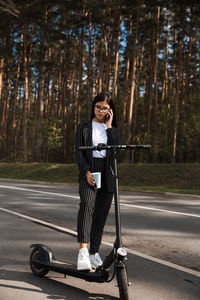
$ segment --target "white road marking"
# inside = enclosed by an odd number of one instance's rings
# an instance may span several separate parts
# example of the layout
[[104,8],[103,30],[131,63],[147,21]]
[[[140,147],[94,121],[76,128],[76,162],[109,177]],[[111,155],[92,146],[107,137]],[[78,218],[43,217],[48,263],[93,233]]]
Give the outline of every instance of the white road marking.
[[7,186],[0,185],[0,188],[10,189],[17,190],[32,192],[36,193],[45,194],[56,196],[65,197],[79,199],[79,196],[71,195],[67,194],[55,193],[43,191],[36,190],[32,189],[22,188],[17,187]]
[[3,208],[0,208],[0,210],[10,214],[12,214],[14,215],[30,221],[44,226],[58,231],[61,232],[71,235],[76,237],[77,235],[78,234],[74,231],[57,225],[53,224],[49,222],[43,221],[43,220],[31,217],[17,212]]
[[[181,215],[191,217],[200,218],[200,215],[195,214],[191,214],[182,212],[168,210],[156,208],[144,206],[136,205],[132,204],[120,203],[120,206],[133,207],[141,209],[148,210],[156,211],[165,213]],[[80,200],[80,197],[72,194],[65,194],[49,192],[45,191],[41,191],[32,189],[22,188],[10,186],[0,185],[0,188],[10,189],[17,190],[32,192],[37,193],[50,195],[55,196],[71,198]]]
[[[127,248],[126,247],[127,252],[128,252],[134,255],[142,258],[148,260],[152,261],[157,263],[174,269],[197,277],[200,278],[200,272],[181,266],[155,257],[150,256],[140,252]],[[44,221],[40,219],[33,218],[29,216],[6,209],[2,208],[0,208],[1,211],[20,217],[25,219],[43,226],[45,226],[54,230],[68,234],[76,237],[77,236],[76,232],[66,228]],[[113,247],[113,244],[102,241],[103,244],[108,246]]]
[[[163,260],[155,257],[153,257],[149,255],[136,251],[129,248],[126,248],[127,252],[128,252],[136,256],[152,261],[168,267],[184,272],[198,277],[200,278],[200,272],[184,267],[180,265],[175,264],[168,261]],[[113,245],[111,243],[103,242],[103,244],[107,245],[112,247]]]
[[134,207],[136,208],[148,210],[158,211],[161,212],[174,214],[186,216],[200,218],[200,215],[194,214],[185,213],[181,212],[174,211],[161,209],[149,207],[137,205],[129,204],[120,203],[120,206]]

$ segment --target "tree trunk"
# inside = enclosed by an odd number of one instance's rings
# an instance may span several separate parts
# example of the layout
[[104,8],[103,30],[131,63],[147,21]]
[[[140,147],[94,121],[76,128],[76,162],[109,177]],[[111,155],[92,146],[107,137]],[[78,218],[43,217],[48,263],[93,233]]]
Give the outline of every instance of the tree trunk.
[[129,86],[129,81],[130,63],[130,39],[132,34],[133,18],[131,13],[129,16],[129,33],[126,39],[127,48],[126,55],[125,75],[125,80],[123,86],[122,95],[122,103],[121,101],[122,107],[122,113],[120,121],[121,121],[121,126],[119,127],[124,127],[124,124],[128,125],[127,124],[128,105]]
[[157,7],[156,24],[156,32],[155,51],[155,55],[154,74],[154,162],[156,162],[159,149],[158,146],[159,146],[158,143],[158,86],[157,82],[158,64],[158,57],[159,39],[159,31],[160,13],[160,6]]
[[12,110],[13,108],[12,119],[11,138],[11,153],[12,151],[14,161],[16,161],[16,151],[17,135],[16,126],[17,128],[16,119],[16,110],[18,109],[19,95],[19,81],[21,69],[23,54],[23,31],[21,34],[21,40],[19,53],[18,60],[17,69],[17,73],[15,87],[13,105]]
[[91,74],[91,80],[92,86],[91,84],[91,89],[92,101],[94,96],[94,91],[95,75],[95,63],[96,47],[96,23],[94,23],[93,36],[93,44],[92,59]]
[[104,76],[103,71],[103,46],[104,42],[105,26],[105,9],[103,12],[101,26],[101,36],[99,50],[100,57],[99,60],[99,81],[98,85],[99,85],[98,91],[99,93],[102,92],[103,86],[103,74]]
[[181,130],[182,130],[181,134],[180,151],[180,161],[183,162],[184,156],[184,152],[183,154],[184,148],[185,131],[186,127],[187,111],[187,110],[190,97],[190,75],[191,73],[190,68],[191,58],[192,52],[191,54],[192,48],[192,42],[193,36],[192,32],[193,28],[193,9],[191,9],[189,31],[189,38],[188,51],[186,63],[186,74],[184,80],[185,84],[184,85],[185,87],[184,96],[182,97],[183,101],[182,106],[183,104],[183,116]]
[[[113,45],[114,33],[115,29],[113,17],[111,12],[110,14],[110,25],[108,29],[106,29],[105,34],[105,45],[107,62],[106,69],[106,90],[110,91],[111,89],[111,71],[112,67],[111,66],[112,62],[111,61],[113,50]],[[109,41],[110,41],[108,45],[107,33],[108,32]]]
[[163,102],[167,94],[168,86],[168,39],[169,29],[169,25],[167,22],[167,26],[166,41],[165,51],[164,68],[164,78],[162,88],[161,104],[161,108],[163,103]]
[[88,103],[87,108],[88,120],[90,116],[90,109],[92,101],[93,93],[93,84],[92,67],[92,19],[91,21],[92,17],[90,12],[89,15],[89,34],[88,38],[89,46],[88,69]]
[[[4,62],[5,60],[3,56],[0,60],[0,108],[1,106],[2,97],[3,85],[4,69]],[[4,36],[2,44],[3,46],[4,48],[6,44],[6,39]]]
[[150,133],[151,135],[151,124],[152,106],[152,88],[154,76],[154,67],[155,61],[154,57],[155,45],[155,29],[153,26],[152,31],[152,39],[151,50],[151,54],[149,57],[149,70],[148,87],[148,108],[147,125],[147,140],[149,144],[151,140]]
[[136,63],[137,59],[136,59],[138,40],[138,34],[139,20],[140,10],[140,6],[139,3],[137,7],[136,26],[136,30],[134,42],[134,46],[132,60],[132,66],[131,81],[131,85],[129,102],[129,106],[128,125],[128,136],[127,143],[130,143],[132,135],[131,130],[133,115],[134,98],[135,84]]
[[27,47],[27,24],[23,25],[23,35],[24,53],[24,66],[25,84],[24,98],[23,109],[23,148],[24,154],[23,156],[24,162],[27,162],[28,157],[27,138],[27,129],[28,115],[28,111],[29,93],[29,85],[28,66]]
[[113,99],[114,101],[117,97],[117,81],[118,73],[119,57],[119,46],[120,40],[121,28],[121,24],[122,16],[120,15],[118,15],[120,12],[117,15],[117,35],[115,51],[115,60],[114,71],[113,88]]
[[174,125],[173,130],[174,128],[173,137],[173,143],[172,162],[175,163],[176,161],[177,143],[177,130],[179,115],[179,100],[180,88],[181,76],[182,68],[183,50],[183,41],[184,37],[185,21],[185,5],[184,7],[184,11],[182,15],[181,14],[182,21],[181,19],[182,27],[181,38],[181,42],[179,50],[179,54],[178,67],[176,71],[176,87],[175,106],[174,121]]
[[40,67],[39,78],[38,90],[38,94],[36,106],[36,110],[35,119],[36,123],[35,142],[35,149],[36,149],[35,153],[36,157],[36,161],[41,161],[42,147],[41,149],[42,143],[42,136],[41,132],[42,126],[42,121],[44,106],[43,97],[44,99],[44,94],[45,74],[45,69],[44,60],[45,58],[44,43],[41,47]]
[[[4,75],[5,77],[4,70],[5,60],[3,56],[0,60],[0,112],[2,112],[2,115],[0,117],[0,132],[1,130],[0,139],[0,150],[3,143],[3,132],[2,134],[4,119],[3,121],[4,115],[4,111],[5,107],[4,106],[3,87]],[[4,36],[2,44],[5,48],[6,43],[6,39]]]
[[82,90],[82,81],[83,65],[84,60],[83,53],[83,49],[84,33],[83,31],[84,27],[84,23],[81,28],[81,34],[79,48],[79,62],[80,60],[79,67],[79,75],[78,92],[78,98],[77,109],[77,113],[76,128],[80,120],[80,106]]
[[7,71],[5,74],[5,80],[4,89],[2,97],[3,97],[2,110],[1,122],[0,131],[0,135],[2,140],[1,147],[1,154],[4,158],[4,156],[8,158],[7,139],[8,135],[7,130],[7,124],[9,107],[10,97],[9,93],[11,86],[10,74],[11,72],[9,65],[10,65],[9,61],[7,61],[8,67],[7,66]]

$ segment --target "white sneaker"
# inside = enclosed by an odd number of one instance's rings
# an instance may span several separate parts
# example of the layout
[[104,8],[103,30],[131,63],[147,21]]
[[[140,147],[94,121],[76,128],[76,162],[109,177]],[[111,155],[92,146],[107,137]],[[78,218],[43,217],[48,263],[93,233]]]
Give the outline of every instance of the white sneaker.
[[103,264],[103,262],[99,254],[100,253],[95,253],[94,255],[90,255],[90,260],[92,268],[93,269],[95,269]]
[[77,262],[77,270],[92,270],[91,265],[89,257],[89,253],[87,248],[81,248],[79,251]]

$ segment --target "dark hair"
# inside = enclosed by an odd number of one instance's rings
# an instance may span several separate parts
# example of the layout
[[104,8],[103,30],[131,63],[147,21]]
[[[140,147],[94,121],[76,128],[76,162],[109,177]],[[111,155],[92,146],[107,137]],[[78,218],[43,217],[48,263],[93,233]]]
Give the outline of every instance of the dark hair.
[[94,108],[96,104],[96,103],[106,101],[109,105],[113,112],[113,115],[112,126],[117,127],[116,116],[115,108],[114,103],[111,96],[109,92],[101,92],[103,93],[99,93],[94,99],[92,103],[91,114],[91,118],[92,120],[95,116],[94,112]]

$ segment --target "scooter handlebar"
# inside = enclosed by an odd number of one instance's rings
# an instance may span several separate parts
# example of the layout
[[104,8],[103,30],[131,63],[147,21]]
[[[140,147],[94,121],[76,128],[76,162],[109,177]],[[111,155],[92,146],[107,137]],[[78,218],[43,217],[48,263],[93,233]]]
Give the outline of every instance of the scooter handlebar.
[[130,149],[128,150],[143,149],[150,149],[151,147],[152,146],[148,144],[146,145],[111,145],[99,144],[96,146],[79,146],[79,150],[99,150],[97,151],[113,149],[122,150],[126,150]]

